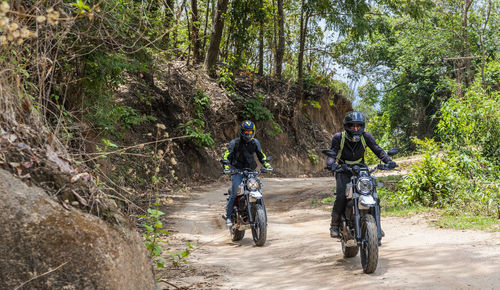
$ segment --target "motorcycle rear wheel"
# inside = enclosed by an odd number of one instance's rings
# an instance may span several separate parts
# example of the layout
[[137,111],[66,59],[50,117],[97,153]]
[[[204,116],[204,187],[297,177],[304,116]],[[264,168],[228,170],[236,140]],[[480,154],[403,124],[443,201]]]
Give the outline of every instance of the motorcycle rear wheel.
[[232,239],[232,241],[238,241],[242,240],[245,234],[245,230],[242,230],[242,231],[232,228],[231,227],[230,231]]
[[262,246],[265,244],[267,235],[267,220],[266,216],[265,211],[262,205],[258,204],[255,205],[254,221],[255,225],[252,229],[252,234],[254,242],[257,246]]
[[356,242],[355,238],[350,235],[349,233],[349,229],[348,228],[342,232],[347,233],[348,233],[348,236],[345,236],[345,233],[344,235],[341,239],[342,250],[344,255],[344,258],[351,258],[356,256],[358,252],[358,249],[357,242],[355,246],[347,246],[347,241],[352,239],[355,243]]
[[233,226],[229,229],[231,235],[232,241],[238,241],[242,240],[245,234],[245,230],[244,229],[242,230],[241,231],[235,228],[236,224],[236,222],[238,219],[238,214],[233,213],[233,219],[232,217],[233,222]]
[[363,267],[363,271],[368,274],[373,273],[376,269],[378,261],[378,244],[377,229],[374,217],[370,214],[366,214],[362,219],[361,224],[361,235],[362,243],[360,249],[361,262]]

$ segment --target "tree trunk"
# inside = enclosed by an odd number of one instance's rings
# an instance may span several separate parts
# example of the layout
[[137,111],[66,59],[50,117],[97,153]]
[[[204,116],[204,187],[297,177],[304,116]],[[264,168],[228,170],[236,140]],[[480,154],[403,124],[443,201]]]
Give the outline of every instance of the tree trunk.
[[277,0],[278,10],[278,44],[276,52],[276,77],[281,80],[282,70],[282,65],[284,53],[284,40],[285,42],[284,33],[284,19],[283,4],[283,0]]
[[485,81],[484,77],[485,57],[484,38],[485,31],[487,26],[488,21],[489,23],[489,18],[490,16],[492,3],[491,0],[488,1],[488,6],[486,19],[484,23],[483,29],[482,29],[480,37],[481,53],[481,80],[483,84]]
[[172,24],[174,21],[174,12],[173,14],[174,8],[174,0],[166,0],[164,1],[165,9],[165,17],[164,21],[166,33],[163,37],[162,41],[164,46],[164,49],[169,49],[170,33],[171,27],[172,29]]
[[201,45],[199,37],[199,30],[198,9],[197,0],[191,0],[191,11],[192,17],[191,30],[191,37],[193,48],[193,63],[195,64],[201,62],[201,58],[200,49]]
[[[191,59],[191,52],[192,42],[189,42],[188,49],[186,64],[188,66]],[[186,17],[187,27],[188,35],[188,39],[191,39],[191,26],[189,22],[189,17]],[[186,13],[186,15],[190,15],[189,14],[188,10],[186,6],[184,6],[184,9]]]
[[[205,51],[207,36],[208,21],[209,17],[210,6],[212,2],[211,0],[208,0],[207,3],[206,11],[205,16],[205,22],[203,36],[203,42],[201,50],[203,54]],[[213,7],[213,4],[212,5]]]
[[[264,52],[264,19],[260,19],[259,41],[259,48],[258,67],[258,73],[259,75],[263,75]],[[260,0],[260,4],[261,10],[263,7],[263,0]]]
[[217,10],[214,23],[213,24],[212,32],[207,53],[205,60],[204,67],[210,76],[215,76],[215,67],[217,60],[224,24],[223,16],[226,12],[229,0],[218,0],[217,6]]
[[472,80],[472,74],[470,70],[470,59],[467,58],[470,57],[470,47],[468,35],[468,13],[473,1],[474,0],[465,0],[464,6],[463,17],[462,30],[463,28],[463,35],[465,50],[465,72],[464,70],[465,78],[465,87],[467,88],[470,84]]
[[298,94],[301,95],[303,91],[303,67],[304,57],[305,43],[307,31],[308,21],[310,15],[306,8],[304,4],[304,0],[302,0],[301,16],[300,23],[300,39],[298,59],[298,64],[297,68],[298,70],[298,78],[297,80],[299,88]]

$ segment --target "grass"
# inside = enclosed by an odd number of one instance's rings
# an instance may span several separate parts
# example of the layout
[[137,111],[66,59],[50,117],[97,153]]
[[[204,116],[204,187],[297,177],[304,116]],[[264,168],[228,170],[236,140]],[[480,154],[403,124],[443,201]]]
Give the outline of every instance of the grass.
[[381,215],[384,216],[407,217],[413,216],[423,212],[423,211],[427,211],[431,210],[430,208],[421,206],[398,207],[392,207],[384,208],[382,204],[382,208]]
[[443,214],[437,221],[433,222],[434,225],[440,227],[445,228],[460,229],[458,230],[467,229],[480,230],[490,232],[500,232],[500,219],[484,216],[462,214],[458,216],[455,216],[447,214]]

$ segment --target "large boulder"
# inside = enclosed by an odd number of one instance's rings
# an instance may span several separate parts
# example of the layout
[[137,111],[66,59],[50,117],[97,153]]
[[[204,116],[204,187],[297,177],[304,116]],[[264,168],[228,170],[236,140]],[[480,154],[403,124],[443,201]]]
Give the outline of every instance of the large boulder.
[[123,217],[117,216],[116,221],[121,221],[113,225],[91,215],[75,209],[67,210],[38,187],[29,187],[6,171],[0,169],[0,222],[2,229],[0,236],[0,289],[11,289],[24,284],[25,289],[155,289],[155,283],[149,258],[143,242],[134,227]]

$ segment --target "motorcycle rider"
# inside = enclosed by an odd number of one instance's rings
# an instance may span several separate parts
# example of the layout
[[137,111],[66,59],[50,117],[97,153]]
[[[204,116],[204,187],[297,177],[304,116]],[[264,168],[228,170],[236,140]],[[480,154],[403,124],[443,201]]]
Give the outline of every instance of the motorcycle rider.
[[[392,169],[396,167],[397,165],[376,142],[372,134],[365,132],[365,119],[362,113],[356,111],[352,111],[347,113],[343,121],[344,131],[334,134],[332,140],[331,148],[336,154],[336,158],[328,157],[326,162],[328,168],[334,171],[343,164],[347,164],[364,163],[365,148],[368,146],[375,154],[380,159]],[[331,215],[330,234],[331,238],[339,237],[339,230],[340,218],[344,211],[346,206],[346,198],[345,194],[347,185],[351,178],[352,174],[348,172],[338,172],[336,175],[336,199],[333,206]]]
[[229,165],[224,165],[224,173],[229,174],[233,173],[231,178],[232,184],[230,194],[226,208],[226,226],[231,227],[232,225],[231,217],[238,188],[242,181],[242,175],[238,173],[238,169],[241,170],[245,168],[249,168],[253,170],[258,166],[254,158],[254,154],[255,152],[260,162],[269,172],[274,171],[270,164],[266,160],[266,156],[263,152],[259,141],[255,137],[255,124],[251,121],[246,120],[242,122],[239,128],[239,137],[231,140],[226,151],[224,152],[223,160],[227,160],[231,165],[232,171]]

